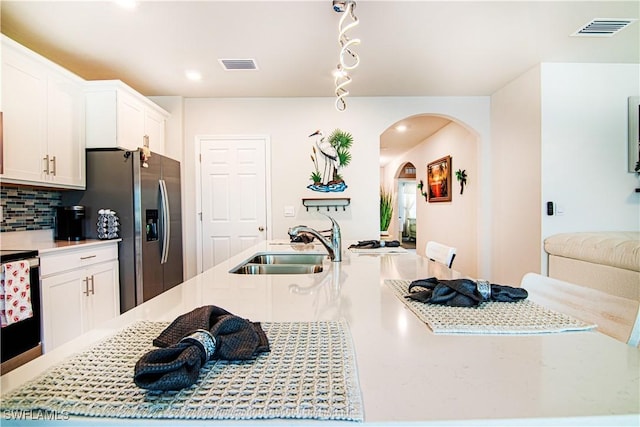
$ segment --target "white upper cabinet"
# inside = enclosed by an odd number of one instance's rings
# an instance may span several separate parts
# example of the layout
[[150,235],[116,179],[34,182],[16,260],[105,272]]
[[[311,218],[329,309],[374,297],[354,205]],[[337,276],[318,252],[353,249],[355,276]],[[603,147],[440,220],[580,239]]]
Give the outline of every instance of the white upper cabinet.
[[77,82],[63,76],[54,76],[49,79],[48,90],[48,109],[47,113],[48,143],[48,153],[50,157],[50,173],[53,182],[59,185],[85,187],[85,161],[84,94],[82,85]]
[[85,188],[85,170],[84,107],[83,80],[46,59],[2,35],[2,99],[3,121],[3,168],[2,181],[11,183],[40,185],[57,188]]
[[[116,145],[122,148],[133,149],[143,146],[144,141],[145,129],[144,123],[145,109],[143,103],[139,100],[123,91],[115,91],[116,101],[116,108],[117,120],[115,124],[116,134]],[[88,103],[88,109],[92,109],[94,104]],[[93,142],[92,135],[88,139]]]
[[168,117],[154,109],[147,108],[145,111],[145,117],[144,121],[145,125],[145,134],[148,138],[151,151],[161,154],[165,154],[165,129],[167,118]]
[[93,81],[87,82],[86,95],[86,148],[119,148],[127,150],[135,150],[148,144],[150,150],[159,154],[164,154],[165,144],[165,124],[170,114],[119,80]]

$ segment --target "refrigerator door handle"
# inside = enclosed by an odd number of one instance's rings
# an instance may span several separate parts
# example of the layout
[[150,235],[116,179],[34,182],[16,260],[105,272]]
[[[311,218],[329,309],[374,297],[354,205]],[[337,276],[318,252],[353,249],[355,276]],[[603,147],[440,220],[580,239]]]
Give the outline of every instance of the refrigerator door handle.
[[169,251],[170,231],[170,217],[169,206],[168,193],[166,183],[162,178],[159,181],[161,197],[162,225],[163,234],[162,241],[162,247],[161,264],[165,264],[168,260]]

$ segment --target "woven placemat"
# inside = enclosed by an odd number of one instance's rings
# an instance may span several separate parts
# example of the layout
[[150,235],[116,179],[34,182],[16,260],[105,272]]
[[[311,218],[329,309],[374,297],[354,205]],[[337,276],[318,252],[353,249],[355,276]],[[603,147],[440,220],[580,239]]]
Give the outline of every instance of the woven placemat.
[[403,280],[385,280],[385,284],[391,288],[397,297],[437,334],[538,334],[589,330],[594,329],[596,325],[586,323],[565,314],[548,309],[527,299],[516,302],[487,302],[475,307],[452,307],[425,303],[405,298],[409,294],[408,287],[411,281]]
[[354,351],[348,326],[344,321],[273,323],[261,323],[270,341],[271,351],[248,361],[209,361],[202,369],[198,382],[189,388],[173,392],[148,391],[137,387],[133,382],[134,365],[143,354],[153,348],[151,341],[169,324],[165,322],[145,322],[137,323],[91,348],[48,370],[44,374],[2,398],[1,411],[24,410],[55,411],[71,415],[95,417],[236,420],[289,418],[303,419],[363,421],[363,408],[357,376]]

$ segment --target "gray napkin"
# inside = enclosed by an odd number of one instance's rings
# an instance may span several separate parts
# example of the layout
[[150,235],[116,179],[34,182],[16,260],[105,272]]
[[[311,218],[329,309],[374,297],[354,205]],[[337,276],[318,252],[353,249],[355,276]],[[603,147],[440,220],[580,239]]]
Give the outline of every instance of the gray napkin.
[[411,282],[408,288],[409,294],[404,297],[422,302],[449,306],[464,307],[474,307],[485,301],[490,301],[513,302],[527,298],[528,293],[525,289],[495,284],[490,284],[491,290],[490,294],[487,298],[479,293],[476,282],[468,279],[440,280],[434,277],[422,279]]
[[[257,353],[269,351],[269,344],[266,335],[260,325],[232,314],[225,310],[215,306],[204,306],[178,317],[153,341],[154,345],[161,348],[149,351],[139,359],[134,368],[134,381],[139,387],[152,390],[178,390],[194,384],[198,380],[200,368],[210,359],[239,360],[251,359]],[[204,342],[193,338],[194,334],[204,334],[205,338],[212,336],[215,344],[213,350]]]
[[382,247],[399,247],[401,243],[397,240],[387,241],[381,240],[383,241],[375,240],[367,240],[363,241],[358,241],[358,243],[350,245],[349,248],[357,248],[370,249],[374,249]]

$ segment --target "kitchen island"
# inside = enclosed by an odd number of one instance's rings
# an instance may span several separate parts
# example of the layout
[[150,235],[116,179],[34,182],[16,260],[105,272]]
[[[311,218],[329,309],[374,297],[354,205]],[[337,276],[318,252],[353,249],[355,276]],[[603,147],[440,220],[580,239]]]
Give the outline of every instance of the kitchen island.
[[[343,320],[347,324],[355,351],[358,379],[364,407],[364,423],[376,425],[638,425],[640,420],[640,351],[595,331],[526,335],[436,335],[383,283],[385,279],[413,279],[435,276],[442,279],[457,278],[464,275],[411,253],[400,254],[354,253],[344,249],[342,263],[333,263],[325,258],[322,272],[313,274],[269,275],[230,274],[230,270],[257,252],[324,252],[324,247],[311,245],[294,246],[280,242],[264,242],[245,251],[84,335],[1,377],[3,396],[54,365],[139,321],[169,321],[199,306],[215,305],[253,321],[268,322],[329,321]],[[202,425],[319,424],[313,420],[199,421],[185,419],[185,423]],[[129,421],[121,419],[93,419],[72,417],[72,421],[119,425]],[[175,425],[177,420],[133,420],[131,424]],[[18,422],[3,412],[3,425]],[[354,425],[347,421],[321,421],[325,424]]]

